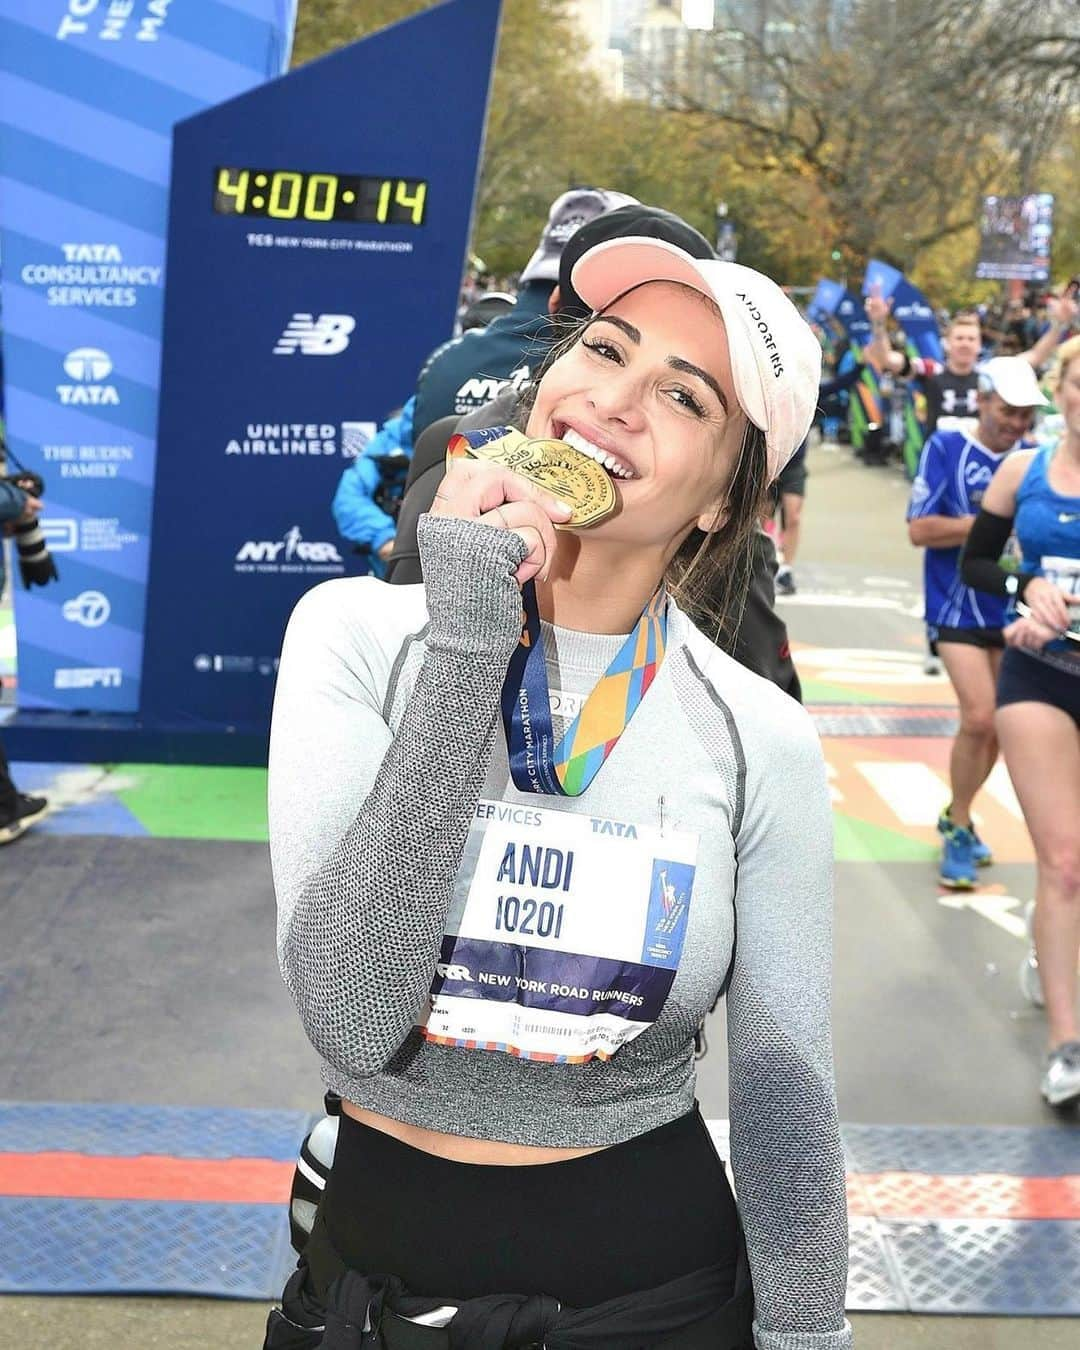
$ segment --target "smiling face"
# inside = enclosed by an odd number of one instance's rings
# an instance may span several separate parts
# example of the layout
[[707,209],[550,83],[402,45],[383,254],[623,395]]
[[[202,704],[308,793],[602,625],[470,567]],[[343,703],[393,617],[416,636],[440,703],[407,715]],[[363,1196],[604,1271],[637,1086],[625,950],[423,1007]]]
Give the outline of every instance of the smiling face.
[[644,284],[617,300],[587,325],[572,347],[548,368],[538,387],[526,428],[528,436],[561,438],[603,464],[615,482],[617,512],[588,533],[609,540],[656,548],[669,557],[694,527],[713,528],[740,450],[747,419],[735,399],[726,332],[718,310],[708,299],[686,287],[665,281]]
[[987,449],[997,454],[1003,454],[1012,449],[1016,443],[1032,426],[1034,419],[1034,409],[1026,407],[1015,407],[1005,402],[997,392],[979,394],[978,439]]

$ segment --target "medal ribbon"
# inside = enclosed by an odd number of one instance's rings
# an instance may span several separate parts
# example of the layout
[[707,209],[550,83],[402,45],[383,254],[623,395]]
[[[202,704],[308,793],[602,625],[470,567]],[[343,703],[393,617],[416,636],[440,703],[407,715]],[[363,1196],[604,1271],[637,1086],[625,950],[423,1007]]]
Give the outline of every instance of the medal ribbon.
[[658,590],[556,747],[554,740],[549,689],[540,620],[534,585],[531,581],[522,588],[524,614],[522,637],[510,660],[501,699],[511,775],[519,791],[577,797],[586,790],[624,732],[658,672],[665,655],[667,636],[667,600],[662,588]]

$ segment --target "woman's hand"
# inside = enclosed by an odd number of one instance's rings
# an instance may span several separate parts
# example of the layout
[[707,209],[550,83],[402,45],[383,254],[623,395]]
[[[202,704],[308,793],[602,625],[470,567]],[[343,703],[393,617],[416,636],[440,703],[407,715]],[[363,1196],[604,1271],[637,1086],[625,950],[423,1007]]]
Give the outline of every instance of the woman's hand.
[[472,520],[519,534],[529,552],[515,574],[518,584],[523,585],[537,575],[546,579],[557,546],[553,522],[565,523],[572,514],[572,508],[520,476],[500,466],[474,459],[460,458],[451,462],[436,494],[429,514]]
[[1035,618],[1022,617],[1003,628],[1003,638],[1008,646],[1031,651],[1038,651],[1056,638],[1060,630],[1048,628]]
[[1024,589],[1022,599],[1031,611],[1031,617],[1044,626],[1053,630],[1055,634],[1068,630],[1071,621],[1070,602],[1073,598],[1068,596],[1055,584],[1043,577],[1034,577]]

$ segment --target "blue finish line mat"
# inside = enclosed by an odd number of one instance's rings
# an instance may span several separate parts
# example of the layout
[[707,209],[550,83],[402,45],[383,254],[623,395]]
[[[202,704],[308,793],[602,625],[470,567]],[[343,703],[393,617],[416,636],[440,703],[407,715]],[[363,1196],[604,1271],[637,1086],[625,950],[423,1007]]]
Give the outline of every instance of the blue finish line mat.
[[[275,1300],[296,1260],[288,1241],[287,1201],[296,1151],[315,1117],[292,1111],[0,1102],[0,1293],[163,1293]],[[851,1233],[848,1308],[852,1311],[1062,1316],[1080,1314],[1080,1131],[1074,1127],[894,1127],[859,1125],[844,1128]],[[726,1121],[709,1122],[721,1155],[726,1156]]]

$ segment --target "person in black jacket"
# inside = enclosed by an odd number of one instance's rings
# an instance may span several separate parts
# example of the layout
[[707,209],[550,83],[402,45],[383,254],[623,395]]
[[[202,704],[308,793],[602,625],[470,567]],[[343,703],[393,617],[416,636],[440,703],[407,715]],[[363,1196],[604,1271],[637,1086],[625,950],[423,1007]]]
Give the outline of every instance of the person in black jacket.
[[[445,451],[450,436],[456,431],[512,424],[524,382],[509,381],[482,407],[462,417],[452,413],[428,424],[415,439],[413,458],[399,514],[394,548],[385,577],[394,584],[416,584],[422,580],[415,530],[420,516],[429,510],[445,468]],[[802,689],[790,653],[786,626],[774,609],[777,560],[773,542],[762,530],[754,538],[749,586],[742,615],[729,615],[717,642],[743,665],[775,683],[799,701]],[[667,241],[702,259],[716,256],[706,238],[679,217],[663,209],[634,203],[606,212],[580,227],[560,253],[557,283],[549,296],[553,321],[546,326],[548,345],[557,335],[560,320],[571,321],[586,317],[588,310],[569,282],[575,261],[598,242],[628,236],[647,236]],[[546,346],[533,357],[537,368],[546,353]]]
[[521,274],[519,293],[512,309],[483,328],[467,332],[435,349],[418,376],[413,424],[414,442],[431,423],[448,415],[464,415],[487,405],[506,381],[519,388],[527,384],[532,369],[544,358],[550,342],[551,296],[559,275],[559,258],[567,241],[580,227],[600,215],[635,200],[625,194],[592,188],[577,188],[562,194],[551,206],[548,220],[538,245]]

